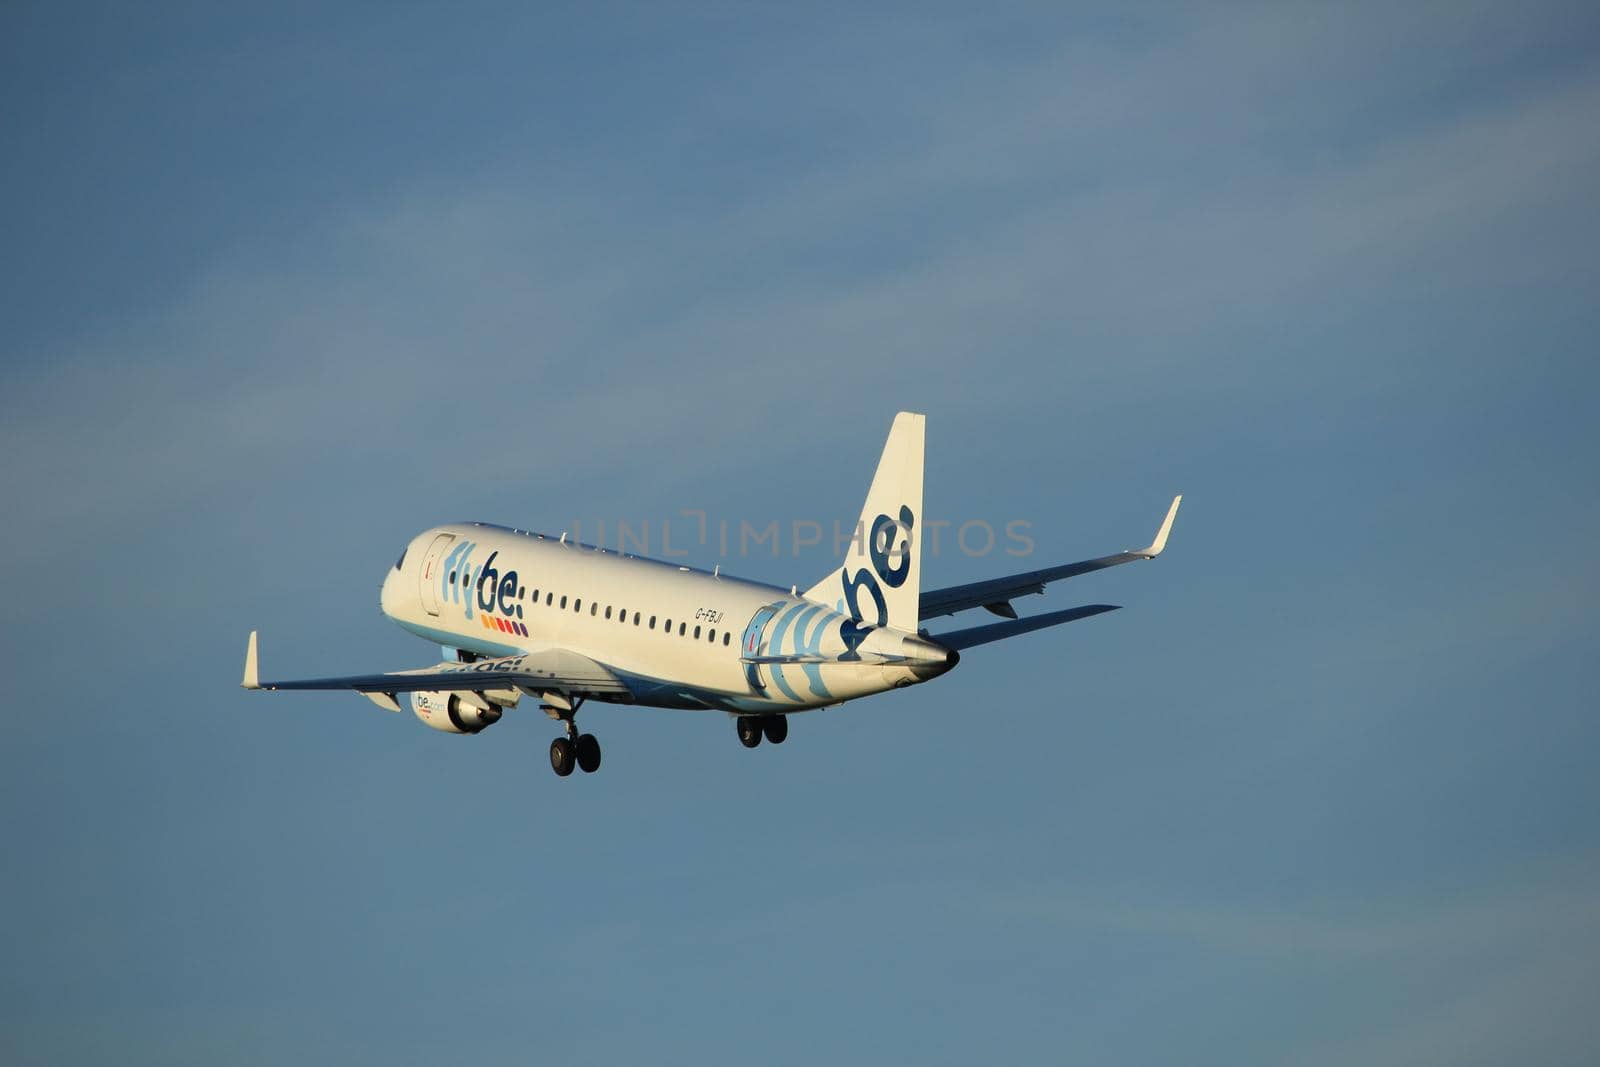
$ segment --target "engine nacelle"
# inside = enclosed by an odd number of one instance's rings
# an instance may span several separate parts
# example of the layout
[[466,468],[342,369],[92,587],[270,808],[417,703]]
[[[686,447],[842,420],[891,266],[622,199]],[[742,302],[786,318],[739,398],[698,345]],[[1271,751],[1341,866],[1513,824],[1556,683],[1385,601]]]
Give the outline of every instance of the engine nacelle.
[[417,718],[432,729],[455,734],[474,734],[499,721],[502,716],[502,707],[473,692],[454,692],[429,691],[412,693],[410,697],[413,711]]

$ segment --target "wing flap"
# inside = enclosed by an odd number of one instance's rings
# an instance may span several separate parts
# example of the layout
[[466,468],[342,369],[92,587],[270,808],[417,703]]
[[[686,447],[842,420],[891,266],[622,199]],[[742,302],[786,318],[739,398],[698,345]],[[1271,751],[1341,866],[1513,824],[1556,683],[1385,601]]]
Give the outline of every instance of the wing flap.
[[393,694],[369,691],[363,694],[373,703],[384,710],[397,713],[403,710]]

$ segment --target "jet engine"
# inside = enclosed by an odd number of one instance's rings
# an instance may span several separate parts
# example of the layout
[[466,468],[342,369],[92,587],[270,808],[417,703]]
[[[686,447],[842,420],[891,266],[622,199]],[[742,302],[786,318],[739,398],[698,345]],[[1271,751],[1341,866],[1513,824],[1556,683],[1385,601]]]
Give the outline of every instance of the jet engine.
[[432,729],[455,734],[474,734],[499,721],[502,716],[502,707],[473,692],[449,691],[412,692],[410,699],[415,716]]

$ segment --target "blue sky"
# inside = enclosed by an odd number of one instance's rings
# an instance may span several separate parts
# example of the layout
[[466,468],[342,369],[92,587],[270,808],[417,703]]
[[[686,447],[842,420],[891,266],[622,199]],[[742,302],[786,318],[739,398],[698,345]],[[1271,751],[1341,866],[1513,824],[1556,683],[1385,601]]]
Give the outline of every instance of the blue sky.
[[[12,690],[0,771],[7,862],[0,925],[0,1060],[21,1064],[525,1063],[1576,1064],[1594,1061],[1600,949],[1595,538],[1600,22],[1587,4],[1387,5],[301,5],[252,14],[205,5],[10,5],[0,17],[0,221],[8,253],[0,316],[5,665]],[[1187,498],[1165,558],[1056,586],[1029,611],[1109,600],[1127,611],[975,651],[937,683],[796,720],[786,747],[745,752],[721,717],[595,707],[583,714],[607,748],[599,776],[558,781],[545,766],[550,724],[523,712],[477,738],[444,737],[350,697],[239,692],[245,633],[259,627],[268,674],[418,667],[433,653],[377,614],[381,575],[415,531],[465,516],[537,528],[702,510],[731,522],[854,517],[893,411],[928,413],[928,513],[1031,525],[1034,567],[1144,543],[1173,491]],[[722,562],[754,578],[806,584],[833,562],[823,550]],[[923,569],[929,586],[1003,574],[1016,560],[944,554]]]

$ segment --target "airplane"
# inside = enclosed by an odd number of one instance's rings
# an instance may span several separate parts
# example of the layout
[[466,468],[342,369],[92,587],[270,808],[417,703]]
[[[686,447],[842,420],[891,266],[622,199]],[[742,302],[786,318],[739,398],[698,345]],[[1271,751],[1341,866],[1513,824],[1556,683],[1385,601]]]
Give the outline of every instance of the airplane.
[[[432,729],[459,736],[481,733],[527,696],[565,729],[550,745],[550,763],[557,776],[598,770],[602,751],[593,734],[579,731],[575,715],[587,700],[653,708],[721,711],[733,718],[739,741],[748,748],[785,742],[789,716],[925,682],[951,671],[967,649],[1118,609],[1096,603],[1019,618],[1012,601],[1058,580],[1162,555],[1182,496],[1174,497],[1152,543],[1144,548],[947,588],[921,589],[921,543],[925,415],[902,411],[895,418],[843,563],[802,592],[680,565],[478,521],[437,526],[415,535],[386,575],[379,594],[381,611],[404,630],[439,645],[450,658],[431,667],[389,673],[284,681],[261,681],[257,631],[249,634],[242,686],[248,690],[344,690],[359,693],[390,712],[402,711],[397,695],[408,694],[413,714]],[[982,608],[1003,620],[931,634],[921,622]]]

